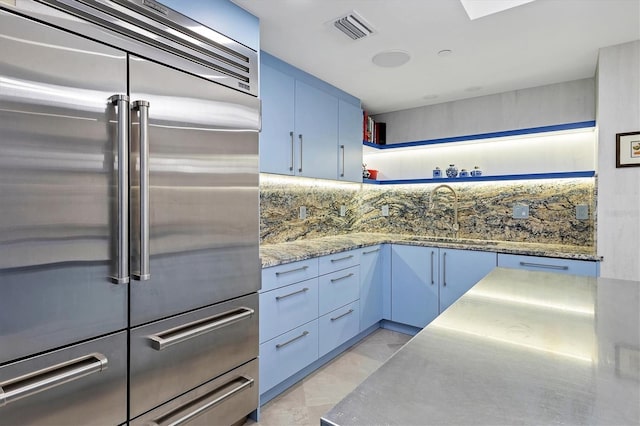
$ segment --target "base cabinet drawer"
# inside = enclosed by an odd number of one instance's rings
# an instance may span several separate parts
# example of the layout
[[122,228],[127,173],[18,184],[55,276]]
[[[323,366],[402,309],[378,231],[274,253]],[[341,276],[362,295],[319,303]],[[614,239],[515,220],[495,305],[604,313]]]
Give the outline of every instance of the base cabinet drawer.
[[260,345],[260,395],[276,385],[318,359],[318,320],[314,320],[277,337]]
[[334,310],[339,307],[358,299],[360,291],[360,278],[359,273],[360,267],[359,265],[325,275],[319,277],[319,314],[323,315]]
[[359,300],[352,303],[337,309],[327,314],[320,317],[318,321],[319,333],[319,357],[323,356],[359,333]]
[[359,250],[348,250],[350,251],[341,252],[330,255],[319,257],[319,274],[322,275],[347,268],[360,264]]
[[597,277],[599,274],[599,263],[594,261],[576,260],[570,259],[552,258],[536,256],[516,255],[498,253],[498,267],[503,267],[538,271],[553,272],[558,273]]
[[258,293],[250,295],[132,329],[130,333],[130,414],[133,418],[218,376],[257,357],[258,353]]
[[0,368],[0,425],[6,426],[27,425],[114,425],[126,422],[127,332],[121,332],[115,334],[5,365]]
[[318,279],[314,278],[300,283],[290,285],[266,292],[260,294],[260,343],[265,342],[293,328],[318,318]]
[[313,278],[318,276],[318,259],[315,258],[266,268],[262,269],[262,281],[261,290],[266,291],[309,279]]
[[258,407],[258,359],[254,360],[198,387],[175,399],[129,422],[131,426],[181,424],[197,426],[231,425],[244,418]]

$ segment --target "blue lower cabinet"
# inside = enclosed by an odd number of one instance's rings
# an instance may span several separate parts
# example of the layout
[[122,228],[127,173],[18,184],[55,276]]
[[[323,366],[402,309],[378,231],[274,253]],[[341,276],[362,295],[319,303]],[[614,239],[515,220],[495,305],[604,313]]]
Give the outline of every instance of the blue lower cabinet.
[[336,309],[359,298],[360,288],[360,265],[355,266],[324,275],[319,277],[319,315],[323,315]]
[[443,312],[458,299],[479,281],[496,267],[497,257],[495,252],[489,252],[468,250],[452,249],[444,249],[440,249],[439,281],[440,285],[439,302],[439,313]]
[[260,360],[260,394],[262,394],[318,359],[318,320],[314,320],[266,342],[261,344],[259,352]]
[[498,266],[501,267],[550,272],[596,277],[599,276],[599,262],[594,261],[578,260],[533,256],[506,254],[498,253]]
[[359,300],[354,301],[354,302],[339,308],[320,317],[318,321],[319,333],[319,357],[322,357],[343,343],[355,336],[359,333]]

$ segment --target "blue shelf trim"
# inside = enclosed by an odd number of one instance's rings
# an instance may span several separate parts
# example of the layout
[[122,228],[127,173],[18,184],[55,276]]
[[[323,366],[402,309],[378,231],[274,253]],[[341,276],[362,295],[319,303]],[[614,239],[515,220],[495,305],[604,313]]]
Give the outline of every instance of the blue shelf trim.
[[379,180],[363,179],[363,183],[379,185],[402,184],[438,183],[472,182],[491,181],[519,180],[552,179],[583,178],[594,177],[595,171],[577,171],[573,172],[560,172],[548,173],[526,174],[517,174],[490,176],[447,178],[396,179],[392,180]]
[[411,147],[423,146],[454,142],[461,142],[480,139],[496,138],[521,135],[559,131],[595,127],[596,121],[585,121],[579,122],[537,127],[495,132],[460,136],[427,140],[397,143],[386,145],[379,145],[363,141],[363,145],[378,149],[393,149]]

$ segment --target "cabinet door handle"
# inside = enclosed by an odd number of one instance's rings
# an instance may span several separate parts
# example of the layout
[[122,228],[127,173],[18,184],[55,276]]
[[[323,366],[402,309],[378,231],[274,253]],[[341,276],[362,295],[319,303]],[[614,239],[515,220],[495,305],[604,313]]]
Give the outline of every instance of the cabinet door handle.
[[434,282],[434,251],[431,251],[431,283],[433,286]]
[[303,135],[301,134],[299,134],[300,148],[300,163],[298,171],[301,172],[303,171]]
[[330,280],[331,282],[332,283],[346,279],[354,275],[355,274],[351,273],[350,274],[337,278],[332,279]]
[[376,249],[368,251],[363,251],[362,254],[369,254],[381,251],[379,247],[378,249]]
[[569,268],[568,266],[564,265],[558,265],[544,264],[536,263],[522,262],[523,261],[519,262],[520,266],[530,267],[534,267],[547,269],[560,270],[568,270]]
[[306,287],[304,288],[284,295],[278,296],[277,296],[274,298],[278,301],[288,297],[296,295],[302,293],[306,292],[310,289]]
[[329,260],[333,263],[341,261],[346,260],[353,258],[353,255],[349,255],[344,257],[333,259]]
[[292,171],[294,170],[294,150],[295,152],[294,143],[294,133],[292,130],[290,133],[291,148],[290,165],[289,170]]
[[97,353],[93,353],[88,355],[77,358],[8,380],[0,382],[0,407],[18,400],[44,391],[81,378],[91,374],[103,371],[107,368],[108,360],[104,355]]
[[301,335],[295,337],[283,343],[276,344],[276,349],[280,349],[304,337],[308,335],[309,333],[308,331],[304,331]]
[[345,145],[340,145],[341,153],[342,165],[341,170],[340,177],[344,177],[345,173]]
[[446,280],[446,252],[444,252],[443,257],[443,286],[445,286],[447,285]]
[[307,267],[309,266],[303,266],[301,267],[285,271],[283,271],[275,272],[276,277],[287,274],[295,272],[303,271],[309,268]]
[[250,317],[254,314],[255,310],[245,307],[234,309],[206,318],[172,328],[153,335],[148,336],[152,348],[159,351],[173,345],[210,332],[220,328],[225,327]]
[[354,312],[354,310],[353,309],[349,309],[348,311],[342,314],[335,317],[330,318],[331,321],[335,321],[350,314]]

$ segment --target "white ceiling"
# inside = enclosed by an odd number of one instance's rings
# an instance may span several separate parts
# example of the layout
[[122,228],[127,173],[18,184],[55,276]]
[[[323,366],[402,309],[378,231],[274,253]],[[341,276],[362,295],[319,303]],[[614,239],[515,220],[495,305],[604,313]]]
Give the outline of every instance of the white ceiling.
[[[459,0],[231,0],[258,17],[261,22],[261,49],[361,99],[364,108],[373,113],[379,113],[590,77],[594,76],[599,48],[640,39],[640,0],[539,0],[471,21]],[[377,33],[366,38],[353,41],[328,23],[354,9],[374,27]],[[374,65],[370,58],[383,50],[403,50],[411,55],[410,61],[398,68],[384,68]],[[442,49],[450,49],[453,53],[445,58],[437,55]]]

